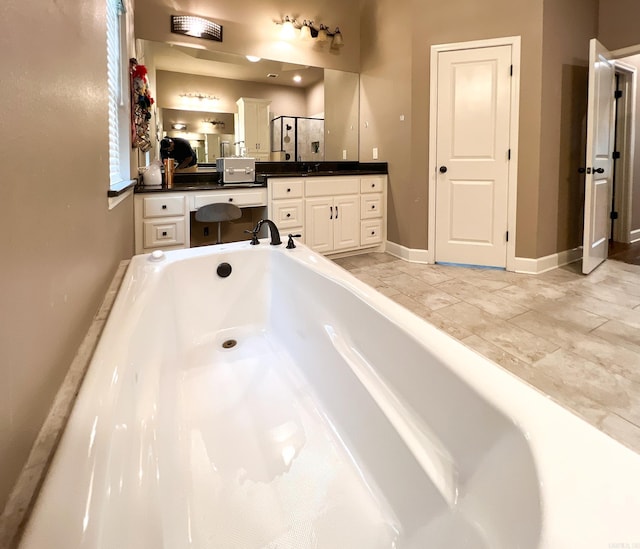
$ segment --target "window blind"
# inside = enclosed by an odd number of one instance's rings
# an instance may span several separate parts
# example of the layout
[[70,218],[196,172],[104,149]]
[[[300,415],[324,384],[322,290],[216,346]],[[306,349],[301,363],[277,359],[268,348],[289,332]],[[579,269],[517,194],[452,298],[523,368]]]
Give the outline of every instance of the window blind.
[[119,109],[124,105],[122,69],[122,56],[120,19],[125,10],[122,0],[106,0],[107,4],[107,77],[109,104],[109,172],[111,185],[119,183],[123,180],[120,155],[120,124]]

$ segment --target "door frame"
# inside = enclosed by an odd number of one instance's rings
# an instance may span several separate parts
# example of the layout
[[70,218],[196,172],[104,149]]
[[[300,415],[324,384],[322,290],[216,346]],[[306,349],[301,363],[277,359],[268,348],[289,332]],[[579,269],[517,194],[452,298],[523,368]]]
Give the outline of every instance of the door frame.
[[618,242],[631,243],[631,226],[633,186],[633,172],[635,145],[635,124],[636,110],[635,105],[637,72],[636,68],[616,59],[614,63],[616,73],[620,78],[620,87],[623,92],[622,99],[618,101],[616,115],[618,122],[616,130],[617,150],[621,152],[621,156],[616,173],[616,178],[615,182],[616,188],[614,208],[620,214],[614,226],[614,240]]
[[518,140],[519,118],[520,76],[521,36],[515,36],[435,45],[431,46],[430,75],[429,141],[428,160],[429,187],[428,192],[428,240],[427,259],[428,263],[435,263],[435,251],[436,209],[435,205],[437,169],[436,147],[437,143],[437,125],[438,103],[437,99],[438,79],[438,56],[441,52],[466,50],[499,46],[511,46],[513,70],[511,85],[511,113],[509,130],[511,157],[508,169],[508,214],[507,227],[509,237],[507,244],[506,271],[514,271],[516,266],[515,248],[516,244],[517,177],[518,167]]

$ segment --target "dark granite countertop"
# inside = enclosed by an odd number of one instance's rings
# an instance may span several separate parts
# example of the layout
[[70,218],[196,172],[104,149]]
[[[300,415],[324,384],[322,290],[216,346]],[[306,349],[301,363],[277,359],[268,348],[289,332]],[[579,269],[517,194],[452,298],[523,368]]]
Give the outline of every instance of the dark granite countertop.
[[201,166],[201,171],[193,173],[174,173],[174,183],[171,188],[164,185],[153,186],[138,184],[135,189],[136,193],[195,191],[201,190],[216,191],[250,188],[257,188],[267,186],[269,178],[292,177],[311,177],[334,176],[364,175],[387,174],[387,162],[366,163],[346,161],[342,162],[256,162],[256,180],[252,183],[245,183],[219,184],[219,173],[215,171],[213,164]]

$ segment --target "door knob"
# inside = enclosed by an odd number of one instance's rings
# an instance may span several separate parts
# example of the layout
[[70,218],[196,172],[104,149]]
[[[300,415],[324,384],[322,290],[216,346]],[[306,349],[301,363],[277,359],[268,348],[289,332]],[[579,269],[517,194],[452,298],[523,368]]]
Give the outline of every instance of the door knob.
[[440,166],[439,170],[441,174],[442,172],[443,174],[447,172],[447,167],[445,166]]
[[596,173],[602,174],[605,171],[604,168],[593,168],[593,172]]

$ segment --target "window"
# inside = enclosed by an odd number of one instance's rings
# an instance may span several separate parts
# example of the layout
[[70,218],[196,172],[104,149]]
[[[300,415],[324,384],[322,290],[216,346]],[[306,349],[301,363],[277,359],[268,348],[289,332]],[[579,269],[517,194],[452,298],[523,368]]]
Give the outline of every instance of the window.
[[106,0],[107,4],[107,73],[109,108],[109,167],[110,189],[117,189],[122,186],[129,184],[129,141],[128,137],[129,125],[128,76],[128,63],[126,57],[126,47],[124,18],[125,8],[122,0]]

